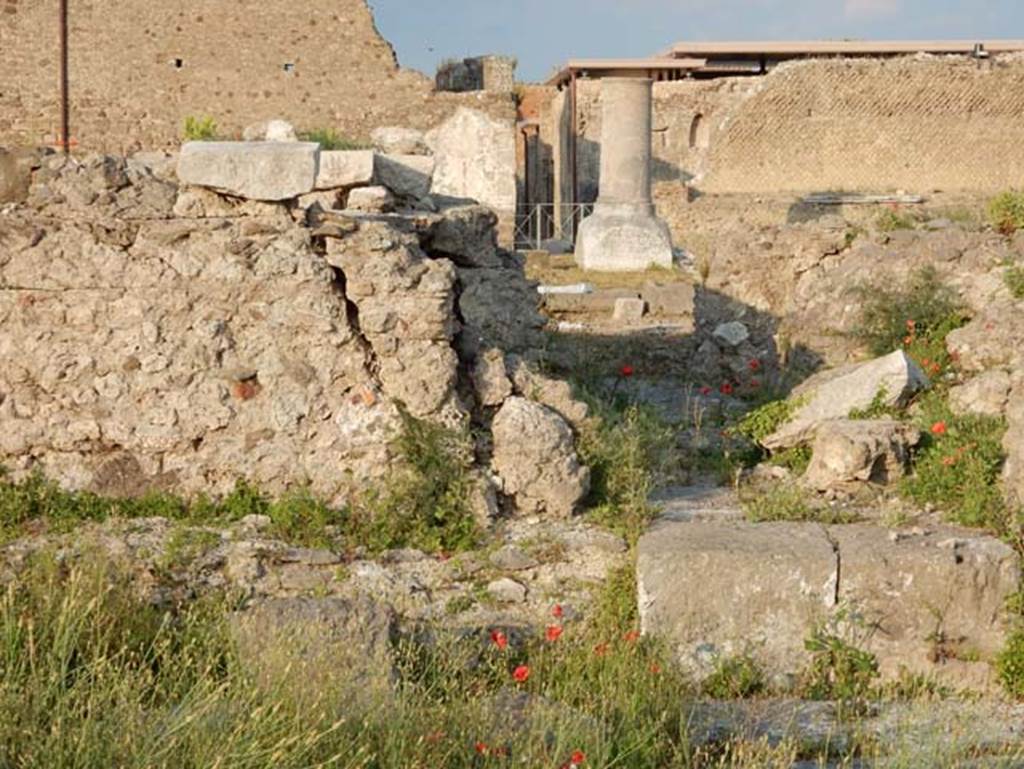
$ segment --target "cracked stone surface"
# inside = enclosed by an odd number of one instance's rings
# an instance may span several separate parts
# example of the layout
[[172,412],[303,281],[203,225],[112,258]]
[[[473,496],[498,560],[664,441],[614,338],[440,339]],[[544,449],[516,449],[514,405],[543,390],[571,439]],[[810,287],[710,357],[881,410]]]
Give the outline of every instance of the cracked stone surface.
[[868,524],[837,526],[788,522],[753,524],[736,518],[738,507],[725,492],[695,489],[654,498],[666,511],[639,542],[637,572],[639,609],[644,632],[663,637],[673,646],[682,664],[699,678],[708,675],[722,658],[749,653],[771,675],[784,678],[798,675],[809,660],[802,644],[816,626],[835,620],[841,607],[847,618],[837,629],[852,643],[877,655],[884,679],[896,679],[901,668],[935,677],[944,683],[985,691],[997,688],[991,664],[1005,643],[1007,630],[1003,614],[1006,600],[1019,588],[1021,560],[1010,546],[984,533],[942,525],[897,529]]

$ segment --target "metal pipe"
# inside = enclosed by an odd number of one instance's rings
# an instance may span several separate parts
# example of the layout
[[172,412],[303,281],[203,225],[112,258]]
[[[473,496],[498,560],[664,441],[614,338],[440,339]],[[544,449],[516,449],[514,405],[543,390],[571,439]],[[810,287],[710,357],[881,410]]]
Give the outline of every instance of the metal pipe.
[[70,109],[69,86],[68,23],[68,0],[59,0],[60,68],[60,98],[61,144],[64,154],[70,154]]

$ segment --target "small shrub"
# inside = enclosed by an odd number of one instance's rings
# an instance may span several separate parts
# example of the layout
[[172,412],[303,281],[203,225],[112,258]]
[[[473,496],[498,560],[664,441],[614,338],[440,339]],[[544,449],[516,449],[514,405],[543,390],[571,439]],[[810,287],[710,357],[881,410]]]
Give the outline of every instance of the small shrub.
[[990,223],[1000,232],[1005,235],[1011,235],[1024,226],[1024,191],[1011,190],[1002,193],[994,198],[989,203],[987,212]]
[[996,667],[999,679],[1005,691],[1012,697],[1018,700],[1024,700],[1024,629],[1018,629],[1012,632],[1003,651],[997,656]]
[[372,148],[371,144],[362,141],[350,139],[339,134],[336,130],[329,128],[320,128],[301,133],[300,137],[303,141],[319,143],[324,151],[345,150],[359,150]]
[[1007,514],[1000,490],[999,482],[1004,459],[1002,440],[1006,427],[1003,419],[973,415],[955,415],[939,393],[933,393],[921,400],[916,421],[925,435],[923,447],[917,452],[913,475],[903,480],[900,487],[902,493],[920,505],[930,504],[944,511],[952,521],[966,526],[985,527],[1004,534],[1008,525]]
[[768,460],[771,465],[787,468],[797,476],[803,475],[809,466],[812,458],[812,448],[807,445],[801,445],[780,451],[772,455]]
[[770,435],[777,430],[790,419],[799,404],[789,400],[776,400],[761,406],[746,414],[732,430],[736,433],[743,436],[759,445]]
[[964,323],[967,318],[954,291],[943,284],[936,270],[931,267],[925,267],[913,274],[905,287],[893,288],[886,284],[868,284],[857,287],[855,291],[862,303],[860,322],[851,334],[866,345],[872,354],[883,355],[904,347],[911,356],[920,361],[948,363],[944,342],[946,336]]
[[766,688],[766,684],[763,672],[757,662],[747,655],[743,655],[719,659],[714,672],[702,683],[702,692],[705,696],[722,700],[743,699],[753,697],[764,692]]
[[213,118],[208,116],[199,118],[192,116],[187,116],[184,123],[183,136],[186,141],[215,141],[218,137],[218,127]]
[[1018,265],[1014,265],[1007,268],[1004,274],[1004,281],[1014,298],[1019,299],[1024,299],[1024,267]]
[[916,222],[914,218],[908,214],[903,214],[894,209],[889,209],[882,213],[876,220],[876,226],[879,231],[884,232],[891,232],[899,230],[913,230],[916,226]]

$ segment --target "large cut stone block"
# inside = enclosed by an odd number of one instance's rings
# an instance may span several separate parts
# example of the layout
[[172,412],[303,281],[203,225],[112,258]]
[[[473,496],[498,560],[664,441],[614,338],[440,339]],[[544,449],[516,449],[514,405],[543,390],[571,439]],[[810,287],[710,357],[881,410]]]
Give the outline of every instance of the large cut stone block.
[[475,200],[499,212],[514,212],[516,207],[516,129],[513,119],[496,119],[478,110],[460,107],[453,116],[427,135],[427,141],[434,153],[437,163],[431,191],[432,195]]
[[670,269],[673,264],[673,253],[670,233],[667,224],[651,216],[637,216],[633,214],[623,214],[599,209],[580,224],[575,253],[577,263],[585,270],[613,272],[642,271],[652,267]]
[[822,527],[795,523],[750,524],[745,522],[716,523],[660,521],[641,540],[638,547],[638,599],[643,633],[663,637],[675,650],[682,665],[699,678],[711,672],[719,658],[748,653],[770,671],[797,674],[807,661],[803,643],[811,628],[829,614],[835,603],[839,561]]
[[372,150],[356,150],[354,151],[322,151],[320,155],[319,170],[316,179],[316,189],[322,190],[346,187],[367,186],[372,184],[374,176],[375,154]]
[[413,155],[377,155],[375,159],[375,181],[385,186],[397,195],[412,198],[424,198],[430,193],[435,165],[434,157]]
[[279,201],[294,198],[312,191],[316,182],[320,152],[318,144],[302,142],[189,142],[183,146],[179,157],[177,173],[182,184],[208,187],[227,194],[254,200]]

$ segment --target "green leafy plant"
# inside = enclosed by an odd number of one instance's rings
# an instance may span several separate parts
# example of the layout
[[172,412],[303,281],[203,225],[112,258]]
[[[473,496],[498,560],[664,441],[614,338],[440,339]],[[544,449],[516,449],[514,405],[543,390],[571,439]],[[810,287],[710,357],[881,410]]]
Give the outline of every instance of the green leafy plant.
[[208,116],[202,117],[190,116],[185,117],[183,132],[184,139],[187,141],[215,141],[218,137],[218,128],[217,124],[213,118]]
[[320,128],[301,133],[300,137],[303,141],[320,143],[322,149],[327,151],[342,150],[359,150],[372,148],[372,145],[366,142],[351,139],[341,135],[333,128]]
[[836,700],[843,709],[851,709],[855,712],[861,711],[873,694],[873,687],[879,675],[877,656],[859,647],[867,638],[861,619],[848,607],[843,605],[829,621],[818,626],[805,641],[805,649],[809,652],[811,659],[803,680],[803,692],[808,698],[822,700]]
[[851,523],[857,520],[857,515],[847,510],[819,504],[800,488],[793,483],[784,483],[764,488],[749,488],[741,490],[741,503],[747,519],[754,523],[761,523],[783,521],[814,522],[830,524],[838,524]]
[[941,393],[932,393],[919,401],[916,422],[925,435],[924,444],[916,455],[913,474],[901,482],[900,491],[919,504],[930,504],[945,512],[951,520],[962,525],[989,528],[1004,534],[1010,524],[999,486],[1000,476],[1004,460],[1002,441],[1006,426],[1002,419],[975,415],[957,415],[952,412]]
[[943,283],[937,271],[929,266],[916,271],[904,286],[894,288],[887,284],[877,283],[858,286],[854,291],[861,302],[861,318],[852,335],[868,347],[872,354],[885,355],[901,347],[931,370],[937,361],[942,367],[949,363],[944,344],[945,338],[950,332],[963,325],[967,317],[954,291]]
[[874,396],[869,406],[863,409],[852,409],[849,413],[848,418],[852,420],[869,420],[878,419],[889,417],[899,418],[902,414],[902,410],[896,407],[889,405],[889,397],[887,388],[883,385]]
[[1024,226],[1024,191],[1010,190],[998,195],[989,202],[987,212],[990,223],[1000,232],[1006,235],[1011,235]]
[[1011,633],[1003,650],[998,656],[996,662],[996,668],[999,679],[1004,689],[1009,695],[1018,700],[1024,700],[1024,629],[1017,629]]
[[736,433],[760,445],[764,439],[776,431],[791,418],[793,414],[800,404],[790,400],[776,400],[765,404],[747,413],[732,429]]

